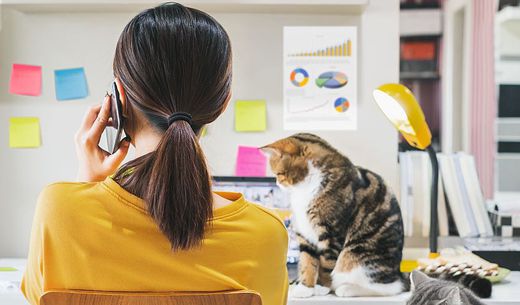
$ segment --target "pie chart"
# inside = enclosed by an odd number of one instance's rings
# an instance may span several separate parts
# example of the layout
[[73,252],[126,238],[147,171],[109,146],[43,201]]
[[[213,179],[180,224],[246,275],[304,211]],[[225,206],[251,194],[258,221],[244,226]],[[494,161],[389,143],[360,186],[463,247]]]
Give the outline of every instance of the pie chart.
[[305,69],[301,68],[297,68],[292,71],[290,75],[290,79],[293,84],[294,85],[298,87],[302,87],[306,85],[309,79],[309,75],[307,71]]
[[344,97],[340,97],[336,99],[334,103],[334,107],[336,111],[341,113],[345,112],[349,109],[350,105],[349,101],[345,98]]
[[345,73],[333,71],[329,71],[321,74],[316,80],[316,85],[320,88],[324,87],[327,88],[333,89],[338,88],[340,88],[344,86],[348,83],[348,79]]

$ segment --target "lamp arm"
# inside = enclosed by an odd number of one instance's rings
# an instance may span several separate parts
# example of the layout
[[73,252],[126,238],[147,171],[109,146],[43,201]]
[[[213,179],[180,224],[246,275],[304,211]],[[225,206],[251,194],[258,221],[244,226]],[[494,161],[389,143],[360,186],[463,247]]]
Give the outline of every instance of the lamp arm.
[[438,246],[438,190],[439,170],[437,156],[435,151],[431,145],[430,145],[425,149],[428,153],[431,161],[432,169],[432,178],[431,193],[430,216],[430,232],[429,237],[430,255],[436,255]]

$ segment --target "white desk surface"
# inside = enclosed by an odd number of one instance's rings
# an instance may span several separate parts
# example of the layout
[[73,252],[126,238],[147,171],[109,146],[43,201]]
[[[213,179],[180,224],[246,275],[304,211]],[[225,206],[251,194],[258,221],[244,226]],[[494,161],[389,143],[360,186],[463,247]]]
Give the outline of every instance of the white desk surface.
[[[25,259],[0,259],[0,267],[15,267],[18,271],[0,272],[0,305],[28,305],[27,301],[25,300],[18,287],[22,277],[23,271],[25,268]],[[404,293],[400,295],[391,297],[370,297],[348,298],[338,298],[332,295],[321,297],[314,297],[306,299],[290,299],[287,305],[338,305],[342,304],[357,305],[376,305],[380,304],[397,305],[401,305],[406,304],[406,300],[408,299],[409,293]],[[491,298],[483,300],[485,304],[492,305],[520,305],[520,272],[512,272],[503,282],[493,286],[493,294]]]

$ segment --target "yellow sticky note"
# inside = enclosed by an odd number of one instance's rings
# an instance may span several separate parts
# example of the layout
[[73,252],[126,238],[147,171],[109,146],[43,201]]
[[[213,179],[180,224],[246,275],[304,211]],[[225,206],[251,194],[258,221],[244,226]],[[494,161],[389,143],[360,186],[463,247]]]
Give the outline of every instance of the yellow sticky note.
[[40,127],[39,118],[35,117],[13,117],[9,119],[9,146],[12,148],[33,148],[41,146]]
[[266,104],[265,100],[237,100],[235,106],[235,130],[239,132],[258,131],[266,131]]

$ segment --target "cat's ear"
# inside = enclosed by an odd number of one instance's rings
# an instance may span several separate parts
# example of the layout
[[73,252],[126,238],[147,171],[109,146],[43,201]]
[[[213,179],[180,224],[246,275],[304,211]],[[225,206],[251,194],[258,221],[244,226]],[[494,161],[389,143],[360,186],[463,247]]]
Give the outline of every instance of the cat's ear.
[[300,148],[291,140],[286,138],[260,148],[263,152],[268,154],[271,153],[275,153],[278,155],[286,154],[290,155],[294,155],[299,154],[300,150]]
[[451,289],[447,297],[446,298],[446,304],[449,305],[462,305],[461,290],[459,287],[456,286]]
[[264,146],[259,148],[267,157],[270,157],[274,155],[276,156],[280,156],[281,155],[281,151],[280,150],[269,145]]
[[308,156],[310,153],[310,149],[307,145],[303,145],[302,147],[301,145],[300,151],[300,155],[303,157]]
[[410,275],[410,279],[412,287],[416,287],[420,284],[428,281],[432,281],[434,279],[432,279],[425,274],[419,271],[415,270],[413,271],[412,271]]

